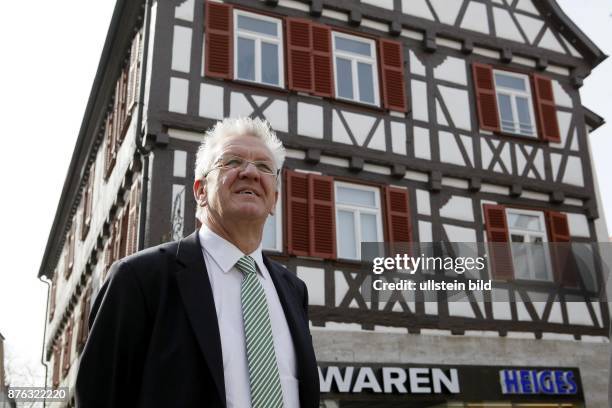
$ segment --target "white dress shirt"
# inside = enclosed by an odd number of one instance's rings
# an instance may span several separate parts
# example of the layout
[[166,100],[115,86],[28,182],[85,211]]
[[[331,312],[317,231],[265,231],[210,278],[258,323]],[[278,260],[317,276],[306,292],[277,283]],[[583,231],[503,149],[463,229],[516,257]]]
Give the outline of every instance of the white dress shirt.
[[[227,408],[242,408],[251,407],[249,378],[241,302],[241,284],[244,276],[235,266],[236,262],[245,255],[234,245],[210,230],[207,226],[202,225],[199,235],[207,271],[212,289],[219,327],[223,361]],[[275,352],[278,366],[285,408],[299,408],[299,397],[295,351],[292,339],[283,309],[271,277],[263,261],[261,245],[251,255],[259,269],[258,278],[264,289],[270,318]]]

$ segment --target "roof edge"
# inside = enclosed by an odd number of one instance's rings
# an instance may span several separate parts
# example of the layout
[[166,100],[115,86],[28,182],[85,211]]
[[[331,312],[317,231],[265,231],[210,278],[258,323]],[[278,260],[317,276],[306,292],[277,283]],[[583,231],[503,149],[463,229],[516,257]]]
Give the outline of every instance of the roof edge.
[[588,108],[584,106],[581,106],[584,114],[585,120],[586,125],[590,126],[592,131],[597,129],[606,123],[604,118]]

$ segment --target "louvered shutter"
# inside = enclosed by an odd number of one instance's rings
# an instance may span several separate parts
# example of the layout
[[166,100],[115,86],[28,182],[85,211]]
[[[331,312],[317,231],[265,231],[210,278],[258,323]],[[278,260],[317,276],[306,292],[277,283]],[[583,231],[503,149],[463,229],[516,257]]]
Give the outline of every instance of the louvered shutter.
[[311,24],[312,44],[313,81],[314,81],[312,93],[319,96],[328,97],[332,97],[334,93],[333,64],[332,58],[331,32],[330,28],[324,25],[316,24]]
[[496,131],[500,131],[500,127],[495,88],[493,73],[493,69],[490,65],[474,63],[472,67],[475,90],[480,127],[483,130]]
[[[296,91],[309,92],[313,91],[312,38],[312,24],[309,20],[290,18],[286,18],[286,25],[287,49],[287,59],[288,85],[289,89]],[[322,30],[317,30],[317,39],[321,41],[318,45],[322,51],[325,45],[323,39]],[[323,62],[323,52],[318,54],[317,60]],[[323,88],[325,84],[322,79],[321,85]]]
[[310,235],[310,255],[314,257],[327,258],[336,258],[335,231],[334,190],[333,178],[328,176],[322,176],[311,174],[309,176],[309,201]]
[[119,120],[117,138],[117,144],[119,147],[122,143],[126,132],[127,104],[127,80],[129,65],[123,68],[118,81],[118,92],[119,92],[118,96],[119,100],[118,109]]
[[130,193],[130,201],[128,222],[129,222],[128,228],[127,247],[127,256],[137,251],[138,227],[138,221],[140,202],[140,181],[135,181],[132,186]]
[[60,381],[61,356],[61,347],[56,341],[53,345],[53,364],[52,385],[55,390],[59,387]]
[[383,103],[386,109],[404,112],[407,111],[407,104],[405,88],[402,42],[393,41],[381,38],[378,42],[380,61],[382,85]]
[[88,179],[87,184],[83,198],[83,208],[81,228],[81,240],[85,240],[89,231],[91,220],[92,209],[93,201],[93,191],[95,175],[95,165],[92,165]]
[[72,272],[74,265],[75,230],[76,221],[77,220],[73,219],[71,227],[66,238],[66,246],[67,246],[65,254],[65,278],[68,279]]
[[71,362],[72,340],[74,320],[73,318],[70,318],[66,327],[64,348],[63,352],[63,356],[62,371],[64,377],[66,376],[69,370]]
[[576,262],[571,249],[569,226],[566,214],[554,211],[546,211],[545,214],[549,241],[551,242],[550,249],[551,260],[555,281],[564,286],[571,287],[577,287],[579,282],[578,270]]
[[113,115],[110,111],[106,118],[105,125],[104,139],[105,141],[105,170],[104,175],[105,181],[109,177],[115,164],[116,156],[114,139],[113,128]]
[[552,85],[552,81],[548,78],[535,74],[532,75],[534,94],[534,104],[538,122],[538,127],[540,138],[547,141],[556,142],[560,142],[560,133],[556,110]]
[[84,295],[83,300],[81,306],[81,311],[79,323],[79,327],[77,337],[77,348],[80,354],[84,346],[88,336],[88,319],[90,308],[91,293],[91,289],[92,288],[88,287]]
[[310,252],[309,202],[309,182],[307,174],[286,170],[285,173],[285,184],[286,197],[285,201],[287,210],[286,228],[287,246],[288,253],[299,256],[308,256]]
[[206,1],[205,14],[206,29],[205,54],[205,72],[206,76],[225,79],[233,79],[233,19],[232,6],[225,4]]
[[50,323],[53,318],[56,306],[56,302],[57,282],[57,271],[55,271],[53,276],[52,278],[51,291],[50,295],[49,316],[48,318]]
[[131,47],[130,54],[127,97],[127,108],[128,112],[131,112],[138,98],[138,88],[140,77],[140,48],[141,32],[139,31],[134,37]]
[[121,252],[121,233],[122,221],[123,217],[118,217],[118,219],[114,221],[113,241],[112,260],[113,262],[121,258],[120,254]]
[[111,235],[105,247],[104,256],[104,267],[102,279],[102,282],[104,282],[111,266],[113,262],[114,240],[114,233],[115,232],[111,231]]
[[486,234],[489,245],[489,259],[491,270],[491,274],[493,278],[503,280],[510,280],[514,278],[513,263],[511,252],[509,232],[507,222],[504,206],[500,205],[485,204],[483,207],[484,213]]
[[387,186],[385,188],[385,213],[387,224],[388,235],[387,240],[392,243],[401,242],[412,242],[412,234],[410,216],[409,198],[407,189]]

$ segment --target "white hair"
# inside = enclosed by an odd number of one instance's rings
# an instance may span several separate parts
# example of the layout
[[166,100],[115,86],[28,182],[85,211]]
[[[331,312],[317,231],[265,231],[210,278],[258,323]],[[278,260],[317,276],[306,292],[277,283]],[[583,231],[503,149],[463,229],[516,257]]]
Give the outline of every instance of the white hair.
[[[281,169],[285,159],[286,153],[284,147],[267,121],[258,118],[242,117],[237,118],[226,118],[218,122],[210,129],[206,133],[196,155],[195,174],[195,180],[202,179],[207,172],[211,169],[217,159],[218,149],[222,140],[228,137],[239,135],[247,135],[256,137],[263,141],[273,157],[276,169]],[[203,207],[197,206],[196,217],[200,220]],[[280,181],[277,177],[277,190]]]

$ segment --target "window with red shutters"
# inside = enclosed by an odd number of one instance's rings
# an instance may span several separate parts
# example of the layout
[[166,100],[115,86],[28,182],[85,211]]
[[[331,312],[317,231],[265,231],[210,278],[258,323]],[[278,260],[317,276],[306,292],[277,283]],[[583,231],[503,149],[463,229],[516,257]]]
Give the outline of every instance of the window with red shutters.
[[59,387],[60,383],[61,356],[62,348],[56,340],[53,345],[53,363],[52,382],[52,386],[55,390]]
[[205,72],[206,76],[225,79],[233,79],[233,8],[231,5],[206,1],[205,12]]
[[126,102],[128,114],[130,114],[138,99],[138,94],[140,78],[141,52],[141,39],[142,31],[139,31],[133,38],[130,51],[127,90],[126,97]]
[[505,280],[512,280],[514,276],[513,260],[511,252],[509,233],[504,205],[499,205],[485,204],[483,207],[487,240],[489,244],[489,260],[491,271],[491,275],[494,279]]
[[287,234],[287,249],[290,254],[301,256],[310,256],[324,258],[335,258],[336,254],[335,239],[335,224],[333,178],[326,176],[321,176],[313,174],[307,174],[286,170],[285,175],[285,181],[287,217],[286,230]]
[[71,227],[66,238],[65,263],[64,262],[65,270],[65,278],[68,279],[72,272],[74,267],[75,249],[75,237],[76,223],[76,219],[73,219]]
[[495,85],[492,66],[475,62],[472,66],[473,78],[476,95],[478,116],[481,130],[500,132],[500,125],[498,113]]
[[552,81],[548,78],[533,73],[532,78],[534,94],[534,104],[538,122],[538,127],[540,138],[547,141],[556,142],[560,142],[560,133],[557,116],[552,85]]
[[113,112],[111,111],[107,116],[105,122],[104,138],[105,142],[104,161],[104,180],[108,179],[114,167],[116,159],[116,146],[114,136],[113,127],[114,129],[113,120]]
[[384,39],[380,39],[378,43],[379,49],[383,99],[384,107],[387,109],[405,112],[407,111],[407,103],[405,89],[403,56],[402,43],[395,41]]
[[65,332],[64,345],[63,354],[62,369],[62,373],[64,377],[67,375],[70,368],[71,362],[72,340],[73,332],[74,318],[70,318],[66,327]]
[[404,188],[400,188],[389,186],[384,187],[385,197],[385,209],[387,228],[387,241],[391,243],[402,242],[412,242],[412,233],[408,190]]
[[555,281],[566,287],[577,287],[579,284],[579,276],[577,264],[572,252],[570,242],[571,240],[568,221],[566,214],[554,211],[546,211],[545,214],[549,241],[551,242],[550,249],[551,260]]
[[288,88],[296,91],[309,92],[313,92],[313,67],[312,56],[313,52],[312,39],[312,24],[309,20],[290,18],[286,18],[286,25],[288,76]]
[[129,255],[137,251],[138,230],[139,222],[138,223],[140,203],[140,181],[135,181],[132,186],[130,192],[128,226],[126,250],[126,255]]
[[90,308],[91,292],[91,287],[88,287],[83,297],[80,314],[78,334],[77,335],[77,349],[80,354],[86,342],[88,334],[88,320]]

